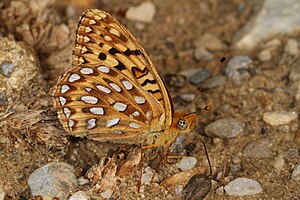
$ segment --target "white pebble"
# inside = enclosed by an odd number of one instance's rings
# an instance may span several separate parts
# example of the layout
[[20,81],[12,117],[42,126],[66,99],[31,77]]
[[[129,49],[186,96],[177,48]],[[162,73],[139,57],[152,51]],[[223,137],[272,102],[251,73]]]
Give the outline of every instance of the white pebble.
[[183,157],[179,163],[177,165],[179,168],[180,169],[183,171],[184,171],[194,168],[196,164],[197,160],[196,158],[192,157]]
[[276,171],[278,172],[282,171],[282,170],[284,166],[285,160],[284,161],[284,156],[282,153],[276,156],[276,157],[273,165]]
[[300,181],[300,163],[298,163],[294,168],[292,173],[291,178],[296,181]]
[[90,198],[85,192],[81,191],[78,191],[70,197],[69,200],[90,200]]
[[281,125],[288,124],[292,121],[296,120],[297,118],[298,117],[296,112],[291,112],[279,111],[275,111],[273,112],[267,112],[263,114],[263,121],[270,125],[275,126]]
[[105,190],[105,191],[101,193],[101,197],[105,199],[110,199],[113,193],[114,192],[110,189],[109,189]]
[[154,4],[151,2],[143,2],[143,3],[136,7],[129,7],[125,15],[126,18],[131,20],[143,22],[152,22],[156,11]]
[[[153,168],[147,167],[144,169],[144,172],[142,176],[141,183],[147,185],[149,185],[151,181],[153,174],[154,173],[156,172],[152,169]],[[154,176],[154,181],[158,179],[157,175]]]
[[226,192],[228,195],[241,196],[252,195],[257,194],[263,191],[263,190],[260,184],[256,181],[251,179],[245,178],[238,178],[228,183],[224,188]]
[[286,52],[291,55],[294,56],[298,56],[300,52],[298,45],[298,44],[297,40],[293,39],[289,39],[287,42],[286,46],[285,47],[285,52]]

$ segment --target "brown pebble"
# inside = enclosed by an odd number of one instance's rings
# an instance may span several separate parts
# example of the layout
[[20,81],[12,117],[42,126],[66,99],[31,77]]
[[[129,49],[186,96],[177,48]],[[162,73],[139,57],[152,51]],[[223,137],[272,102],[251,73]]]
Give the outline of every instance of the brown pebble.
[[202,174],[196,174],[191,178],[185,186],[183,190],[183,199],[186,200],[200,200],[205,198],[210,191],[212,186],[211,180],[206,176]]

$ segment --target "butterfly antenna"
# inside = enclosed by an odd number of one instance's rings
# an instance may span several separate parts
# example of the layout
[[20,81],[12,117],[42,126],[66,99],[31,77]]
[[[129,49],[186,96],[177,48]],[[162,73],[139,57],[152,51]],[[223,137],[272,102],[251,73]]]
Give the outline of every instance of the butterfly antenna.
[[216,69],[217,68],[227,59],[224,57],[223,56],[210,72],[208,76],[202,84],[200,88],[198,89],[196,94],[192,101],[191,102],[188,106],[186,112],[187,114],[190,107],[194,102],[195,100],[203,90],[206,85],[207,85],[208,81],[209,80],[210,80],[213,74]]
[[203,140],[201,138],[201,141],[203,145],[206,155],[209,166],[210,171],[208,176],[211,176],[212,174],[212,168],[208,153],[206,146]]

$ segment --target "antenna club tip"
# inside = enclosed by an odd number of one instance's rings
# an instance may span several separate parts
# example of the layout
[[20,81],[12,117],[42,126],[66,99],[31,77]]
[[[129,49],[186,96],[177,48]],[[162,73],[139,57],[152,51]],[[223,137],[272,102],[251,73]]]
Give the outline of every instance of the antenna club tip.
[[226,57],[222,57],[220,60],[220,62],[222,62],[223,63],[226,59]]

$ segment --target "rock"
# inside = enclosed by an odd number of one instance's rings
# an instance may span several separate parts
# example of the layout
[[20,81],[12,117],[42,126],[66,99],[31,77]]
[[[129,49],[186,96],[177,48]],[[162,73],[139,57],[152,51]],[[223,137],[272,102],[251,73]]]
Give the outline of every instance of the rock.
[[197,47],[194,52],[194,58],[198,61],[208,61],[212,59],[213,57],[212,53],[210,52],[202,46],[198,47]]
[[12,73],[15,66],[14,67],[14,63],[6,61],[3,61],[0,65],[0,73],[6,77],[9,77],[11,73]]
[[152,22],[156,11],[154,4],[152,2],[148,1],[149,2],[144,2],[139,5],[140,6],[134,7],[129,7],[126,13],[125,12],[125,17],[130,20],[149,23],[150,22]]
[[287,42],[287,43],[284,50],[285,50],[285,52],[293,56],[299,56],[300,51],[299,48],[298,41],[294,39],[289,39]]
[[299,163],[296,165],[295,166],[292,173],[291,178],[296,181],[300,181],[300,163]]
[[218,87],[224,85],[226,81],[226,77],[222,75],[216,75],[218,76],[214,76],[209,79],[206,86],[204,88],[210,89]]
[[203,35],[199,40],[195,41],[195,46],[198,47],[202,46],[206,48],[207,50],[212,51],[218,51],[223,49],[224,48],[224,44],[222,42],[218,37],[218,36],[213,34],[207,33]]
[[245,126],[246,125],[242,122],[232,118],[222,118],[224,119],[220,119],[208,125],[204,128],[205,133],[209,136],[211,137],[228,138],[226,139],[235,137],[243,132],[244,132]]
[[2,185],[0,185],[0,200],[4,200],[5,196],[5,193]]
[[226,76],[232,79],[232,82],[237,86],[242,84],[242,83],[250,78],[250,73],[248,72],[249,66],[252,62],[252,60],[247,56],[234,56],[234,57],[230,59],[226,67],[225,72]]
[[195,97],[196,94],[194,93],[182,93],[184,94],[180,94],[180,98],[185,101],[187,102],[191,102]]
[[281,125],[288,124],[292,121],[296,120],[298,118],[297,113],[292,111],[293,112],[281,111],[275,111],[273,112],[265,112],[263,115],[263,121],[272,126],[277,126]]
[[[150,167],[146,167],[143,172],[142,178],[141,181],[142,184],[149,185],[153,176],[153,174],[156,172]],[[156,176],[155,174],[154,178],[153,182],[154,181],[158,180],[157,174]]]
[[57,197],[61,199],[66,199],[70,195],[71,191],[74,191],[77,186],[77,180],[74,174],[74,168],[70,165],[66,163],[62,162],[53,162],[37,169],[29,176],[28,183],[32,196],[39,195],[44,196]]
[[184,171],[194,168],[197,162],[197,159],[193,157],[183,157],[177,165],[178,166],[180,170]]
[[203,82],[204,82],[209,75],[210,71],[208,70],[201,70],[197,72],[190,77],[189,80],[190,83],[196,86],[198,86]]
[[269,61],[273,58],[272,57],[270,49],[266,49],[262,51],[258,54],[258,59],[263,62],[268,61]]
[[240,196],[244,196],[257,194],[263,191],[263,190],[260,184],[256,181],[251,179],[245,178],[238,178],[228,183],[224,188],[227,194],[229,195]]
[[266,139],[262,139],[260,140],[254,141],[247,144],[243,151],[244,155],[248,157],[257,158],[267,158],[271,156],[271,152],[270,148],[272,145],[271,141]]
[[185,186],[183,190],[184,190],[183,195],[184,198],[182,199],[189,200],[200,200],[205,198],[211,189],[212,185],[211,180],[209,179],[204,175],[200,174],[196,174],[191,178]]
[[241,49],[251,49],[255,47],[263,40],[275,35],[279,35],[292,33],[297,32],[300,28],[300,15],[299,13],[300,1],[296,0],[285,1],[277,0],[267,0],[262,2],[262,7],[258,13],[250,19],[243,29],[238,32],[235,37],[235,42],[234,47]]
[[69,200],[90,200],[91,199],[85,192],[81,191],[78,191],[70,197]]
[[285,163],[284,156],[281,152],[280,154],[276,156],[275,160],[273,165],[276,171],[279,172],[283,170],[284,164]]
[[224,194],[224,187],[222,186],[216,189],[216,194],[219,196],[223,196]]
[[0,92],[0,106],[4,104],[5,104],[5,103],[7,100],[7,96],[5,92]]
[[101,193],[101,197],[105,199],[110,199],[113,193],[114,192],[110,189],[109,189],[105,190],[105,191]]

